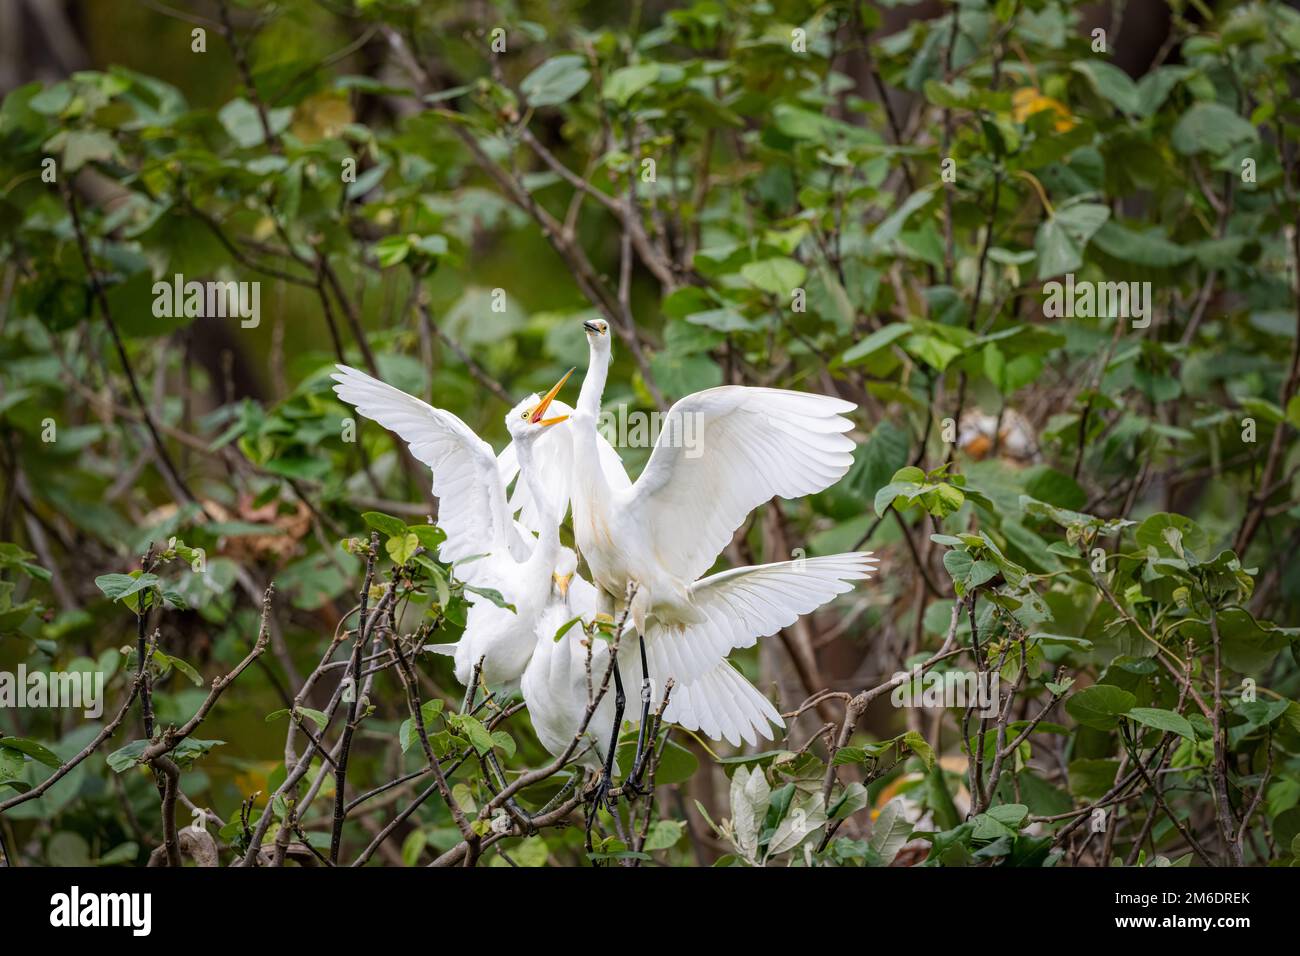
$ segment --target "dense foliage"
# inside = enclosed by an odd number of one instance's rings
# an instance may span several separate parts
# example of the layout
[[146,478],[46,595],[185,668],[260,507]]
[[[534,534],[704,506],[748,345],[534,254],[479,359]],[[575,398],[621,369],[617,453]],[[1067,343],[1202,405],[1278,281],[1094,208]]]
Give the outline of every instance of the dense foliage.
[[[644,3],[583,18],[548,4],[422,4],[413,0],[205,3],[184,10],[118,0],[92,13],[98,68],[9,90],[0,112],[0,669],[104,673],[103,711],[0,707],[0,833],[8,858],[25,863],[386,863],[932,865],[1289,864],[1300,850],[1299,448],[1299,16],[1282,3],[1171,3],[1167,38],[1148,67],[1127,73],[1111,59],[1143,26],[1057,0],[965,0],[924,16],[906,3]],[[505,409],[587,359],[579,321],[600,315],[617,331],[610,420],[725,382],[820,391],[857,402],[853,471],[815,499],[765,505],[736,536],[724,566],[869,547],[883,559],[879,577],[734,660],[786,712],[788,735],[758,752],[659,727],[653,791],[582,827],[582,770],[552,765],[517,703],[493,700],[466,711],[446,660],[421,648],[455,639],[466,618],[466,589],[443,563],[426,469],[328,390],[333,362],[344,361],[453,411],[501,448]],[[261,283],[224,319],[185,309],[186,281]],[[556,801],[533,833],[495,795],[487,755],[496,754],[525,809]],[[992,707],[943,698],[935,673],[998,688]],[[620,447],[634,475],[649,448]]]

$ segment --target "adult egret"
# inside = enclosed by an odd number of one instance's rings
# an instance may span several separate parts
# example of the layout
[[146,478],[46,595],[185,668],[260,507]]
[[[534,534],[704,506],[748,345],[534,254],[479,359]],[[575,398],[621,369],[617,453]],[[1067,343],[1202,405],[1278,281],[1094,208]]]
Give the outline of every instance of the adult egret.
[[[608,324],[602,320],[583,322],[589,343],[589,366],[573,417],[575,464],[573,494],[575,539],[597,585],[617,602],[633,582],[638,590],[629,612],[638,631],[645,635],[649,617],[668,625],[699,624],[705,621],[687,587],[707,571],[751,510],[773,497],[797,498],[822,491],[843,476],[851,466],[854,443],[845,433],[853,426],[844,414],[856,408],[852,403],[833,397],[760,387],[722,386],[691,394],[671,406],[642,476],[626,489],[612,488],[599,464],[596,427],[611,354]],[[684,441],[689,429],[696,440]]]
[[[623,490],[611,485],[599,463],[596,427],[611,354],[608,322],[593,320],[582,323],[589,342],[589,365],[571,423],[575,442],[572,496],[575,540],[599,589],[602,607],[612,614],[632,584],[637,587],[628,612],[639,636],[643,685],[649,680],[648,646],[657,645],[672,671],[655,670],[661,680],[670,676],[684,683],[704,673],[698,647],[730,650],[754,628],[737,626],[737,615],[750,615],[759,633],[768,633],[819,605],[817,572],[791,589],[791,605],[771,604],[754,611],[746,605],[742,580],[722,577],[712,588],[697,590],[691,586],[713,563],[751,510],[773,497],[797,498],[824,490],[849,471],[854,443],[845,433],[853,426],[844,415],[856,406],[834,397],[759,387],[721,386],[681,398],[669,411],[648,462],[638,480]],[[649,708],[643,692],[643,726]],[[785,578],[790,571],[771,571]]]

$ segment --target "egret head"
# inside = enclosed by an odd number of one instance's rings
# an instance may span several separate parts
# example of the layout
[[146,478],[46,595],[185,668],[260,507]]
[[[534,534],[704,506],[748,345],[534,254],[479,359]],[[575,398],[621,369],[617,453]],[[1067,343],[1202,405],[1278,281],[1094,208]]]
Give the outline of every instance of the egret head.
[[583,327],[591,348],[598,353],[608,353],[611,347],[610,326],[603,318],[583,321]]
[[530,395],[511,409],[506,418],[506,427],[513,440],[533,441],[546,428],[564,421],[569,417],[568,413],[549,417],[546,414],[559,392],[575,369],[570,369],[544,396]]
[[554,586],[562,598],[567,598],[570,584],[577,567],[577,555],[571,548],[561,547],[553,574],[553,580]]

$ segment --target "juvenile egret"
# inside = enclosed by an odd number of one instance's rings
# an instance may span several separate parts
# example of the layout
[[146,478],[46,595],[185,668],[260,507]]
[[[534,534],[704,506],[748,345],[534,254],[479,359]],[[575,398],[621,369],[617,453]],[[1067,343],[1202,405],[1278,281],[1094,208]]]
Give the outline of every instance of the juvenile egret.
[[[433,469],[432,493],[440,500],[439,525],[448,536],[438,549],[441,560],[458,563],[455,573],[468,584],[497,590],[516,611],[500,607],[488,599],[472,596],[464,634],[455,644],[431,645],[437,652],[454,655],[456,678],[467,687],[472,681],[474,666],[482,661],[481,678],[485,684],[513,693],[534,646],[534,625],[548,597],[559,543],[556,527],[538,539],[514,522],[505,489],[518,460],[531,455],[535,446],[549,440],[553,425],[565,420],[568,412],[547,418],[548,410],[562,411],[553,401],[571,372],[542,397],[533,394],[516,405],[505,417],[514,452],[502,466],[490,446],[475,434],[461,419],[347,366],[339,365],[334,390],[340,398],[406,441],[413,456]],[[554,488],[535,484],[534,496],[544,494],[568,501],[567,474],[554,466],[545,471],[556,479]]]

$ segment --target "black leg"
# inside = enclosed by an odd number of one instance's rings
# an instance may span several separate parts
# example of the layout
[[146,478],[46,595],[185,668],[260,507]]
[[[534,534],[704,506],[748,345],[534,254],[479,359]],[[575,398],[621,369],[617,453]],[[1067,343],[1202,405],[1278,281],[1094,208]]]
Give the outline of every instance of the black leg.
[[648,665],[643,636],[638,635],[638,639],[642,678],[641,685],[641,693],[642,705],[637,745],[632,770],[622,789],[638,795],[641,791],[640,785],[649,751],[647,744],[647,737],[652,699],[651,684],[648,672]]
[[586,818],[585,831],[586,849],[591,850],[591,833],[600,806],[604,803],[611,813],[616,813],[615,800],[610,795],[622,721],[626,700],[616,654],[612,658],[613,674],[615,685],[615,710],[611,737],[609,741],[603,773],[591,796],[591,805]]
[[612,658],[613,674],[615,685],[615,710],[612,731],[605,764],[606,789],[612,786],[613,776],[616,765],[617,751],[626,700],[620,669],[616,654]]

